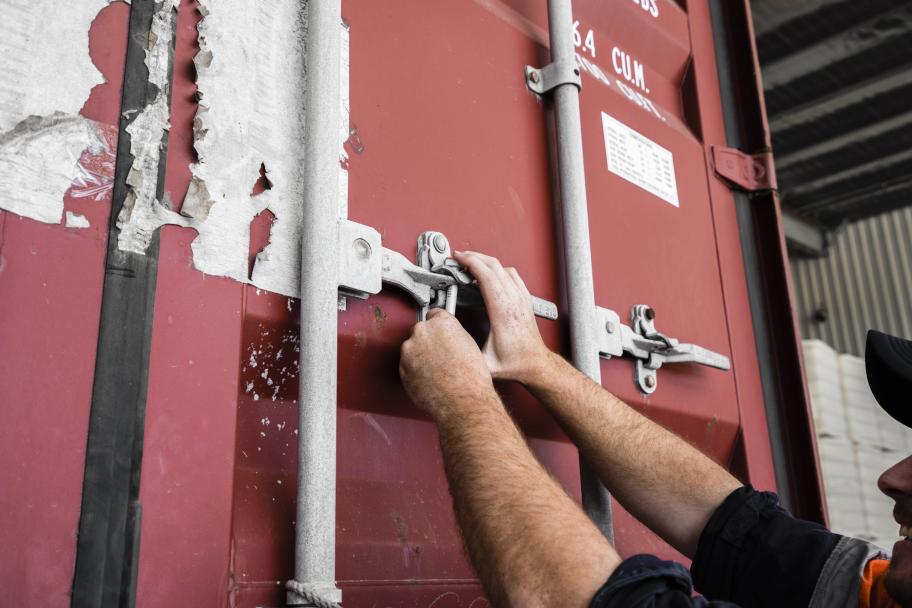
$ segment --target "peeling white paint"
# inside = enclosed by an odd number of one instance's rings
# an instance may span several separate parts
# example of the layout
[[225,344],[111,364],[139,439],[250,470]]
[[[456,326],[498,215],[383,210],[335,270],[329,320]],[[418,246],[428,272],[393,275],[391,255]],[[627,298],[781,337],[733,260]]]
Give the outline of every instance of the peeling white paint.
[[[194,125],[195,143],[199,162],[191,167],[192,182],[181,212],[191,218],[200,235],[192,244],[194,264],[201,271],[251,283],[261,288],[291,296],[298,296],[300,280],[300,233],[303,186],[304,91],[306,85],[304,51],[304,4],[296,0],[283,0],[266,5],[248,0],[200,0],[200,9],[204,16],[199,27],[200,52],[195,60],[201,101]],[[250,222],[267,208],[275,216],[268,245],[256,255],[252,276],[248,276],[248,257],[250,245]],[[340,128],[340,165],[344,164],[342,143],[348,136],[348,31],[343,29],[342,99],[343,119]],[[263,164],[272,188],[255,196],[250,195]],[[347,171],[340,166],[341,215],[347,214]]]
[[[200,52],[195,59],[198,89],[201,98],[194,124],[194,136],[199,162],[191,167],[192,181],[181,212],[197,220],[199,235],[192,245],[195,266],[204,272],[248,282],[249,227],[252,219],[269,207],[277,216],[273,249],[283,249],[280,234],[289,218],[280,219],[276,210],[280,202],[300,192],[300,174],[293,165],[301,161],[292,142],[302,136],[304,70],[300,50],[300,2],[285,0],[264,5],[246,0],[201,0],[200,7],[203,17],[199,27]],[[261,166],[265,166],[272,188],[257,196],[250,196]],[[257,286],[270,289],[269,281],[261,282]]]
[[94,86],[104,83],[104,77],[93,64],[89,55],[89,32],[91,24],[100,10],[109,4],[108,0],[80,0],[76,2],[61,2],[57,0],[4,0],[2,4],[2,26],[3,34],[0,38],[0,100],[0,133],[7,132],[29,115],[46,116],[61,112],[72,116],[78,114]]
[[106,145],[98,127],[78,114],[94,87],[105,82],[104,77],[93,64],[89,54],[89,33],[91,25],[98,13],[109,4],[109,0],[81,0],[77,2],[60,2],[56,0],[4,0],[0,40],[0,153],[0,183],[5,188],[0,200],[0,208],[41,222],[60,223],[63,217],[64,195],[72,183],[84,174],[78,162],[84,151],[101,152]]
[[178,0],[164,0],[155,7],[145,59],[150,81],[158,90],[156,98],[140,112],[126,130],[131,135],[131,151],[134,161],[126,180],[128,190],[117,221],[119,229],[118,246],[121,250],[137,253],[145,253],[157,229],[164,224],[188,225],[186,220],[165,206],[157,197],[158,177],[164,140],[170,128],[170,109],[169,105],[170,51],[173,38]]
[[[191,167],[192,180],[179,214],[171,209],[170,201],[156,199],[163,138],[170,128],[168,100],[169,55],[178,0],[160,0],[154,17],[146,58],[150,82],[159,88],[159,96],[128,126],[134,163],[127,178],[128,192],[117,223],[122,229],[117,243],[122,250],[144,253],[155,231],[165,224],[194,228],[199,234],[192,244],[194,266],[205,273],[227,277],[288,296],[299,295],[301,202],[303,198],[304,89],[306,84],[304,49],[306,5],[298,0],[278,0],[267,4],[249,0],[198,0],[203,18],[199,26],[200,51],[195,59],[201,100],[194,124],[194,144],[200,161]],[[63,218],[63,195],[74,182],[86,181],[86,171],[78,162],[84,151],[113,153],[95,125],[77,115],[94,86],[104,81],[88,55],[88,32],[97,12],[114,0],[82,0],[72,4],[50,0],[3,0],[6,36],[0,36],[0,67],[6,75],[0,87],[0,183],[9,186],[0,201],[0,208],[41,221],[58,224]],[[348,157],[342,143],[349,138],[349,31],[343,25],[340,145],[340,217],[347,217]],[[275,216],[267,246],[257,254],[252,274],[248,276],[251,221],[267,209]],[[250,195],[264,165],[271,188],[257,195]],[[110,192],[110,183],[98,183],[86,195],[101,200],[99,192]],[[67,222],[79,222],[68,214]]]
[[90,221],[83,215],[68,211],[66,213],[65,227],[70,228],[90,228]]

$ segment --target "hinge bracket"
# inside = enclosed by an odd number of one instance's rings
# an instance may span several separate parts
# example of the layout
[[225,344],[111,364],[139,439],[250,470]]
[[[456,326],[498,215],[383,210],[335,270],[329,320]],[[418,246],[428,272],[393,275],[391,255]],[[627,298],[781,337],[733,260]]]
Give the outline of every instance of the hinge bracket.
[[772,153],[768,151],[754,154],[748,154],[740,150],[712,144],[711,149],[713,167],[717,175],[731,185],[748,192],[764,192],[773,191],[778,189]]

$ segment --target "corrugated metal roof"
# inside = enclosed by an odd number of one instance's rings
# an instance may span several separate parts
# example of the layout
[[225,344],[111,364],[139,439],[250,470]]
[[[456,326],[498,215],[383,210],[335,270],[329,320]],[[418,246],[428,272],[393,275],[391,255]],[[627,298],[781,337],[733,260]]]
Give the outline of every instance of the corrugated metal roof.
[[754,0],[752,6],[782,203],[797,214],[829,228],[912,204],[912,0]]
[[851,224],[837,235],[826,257],[815,259],[793,259],[791,265],[796,297],[796,307],[802,337],[822,340],[840,352],[863,356],[866,331],[871,328],[912,339],[912,208],[906,208]]

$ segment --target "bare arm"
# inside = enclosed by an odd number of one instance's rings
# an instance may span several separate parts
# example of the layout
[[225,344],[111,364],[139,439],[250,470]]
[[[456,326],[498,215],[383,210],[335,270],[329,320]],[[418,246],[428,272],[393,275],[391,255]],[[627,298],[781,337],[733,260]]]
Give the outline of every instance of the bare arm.
[[410,397],[436,422],[454,506],[473,564],[494,605],[532,607],[558,606],[585,607],[621,560],[613,548],[535,458],[497,396],[480,351],[458,322],[444,311],[432,311],[427,322],[416,325],[411,338],[403,344],[400,373]]
[[[528,301],[529,294],[515,269],[504,269],[496,259],[473,253],[463,253],[456,256],[478,278],[491,318],[491,334],[484,349],[485,357],[494,377],[522,382],[554,415],[607,487],[629,512],[685,555],[693,557],[701,533],[711,515],[726,497],[741,484],[725,470],[679,437],[643,416],[580,373],[559,356],[549,351],[542,341]],[[512,284],[502,280],[504,275],[512,279]]]
[[741,484],[725,470],[679,437],[634,410],[610,393],[581,374],[562,358],[549,352],[536,363],[525,385],[550,409],[605,485],[634,516],[688,557],[693,557],[702,531],[712,514],[725,498]]

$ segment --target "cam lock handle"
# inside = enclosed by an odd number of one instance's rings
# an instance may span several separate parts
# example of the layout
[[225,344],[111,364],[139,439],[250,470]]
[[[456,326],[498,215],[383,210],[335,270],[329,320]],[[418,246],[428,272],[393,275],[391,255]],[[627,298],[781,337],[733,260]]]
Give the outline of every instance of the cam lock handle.
[[[473,277],[452,257],[449,242],[442,233],[432,231],[421,234],[418,240],[416,265],[399,252],[383,247],[378,232],[347,221],[343,226],[343,249],[345,253],[340,291],[345,295],[362,298],[378,293],[382,289],[380,283],[399,287],[410,295],[418,307],[420,320],[425,320],[429,308],[443,308],[453,315],[457,306],[484,306],[483,299]],[[536,316],[554,320],[558,317],[557,307],[554,303],[532,296],[533,311]],[[382,255],[373,255],[377,249]]]
[[[418,265],[435,274],[451,277],[454,282],[443,289],[434,289],[434,299],[427,305],[419,308],[419,318],[425,320],[429,308],[442,308],[454,315],[457,303],[467,306],[484,306],[484,301],[473,277],[453,258],[448,240],[441,232],[429,231],[421,234],[418,240]],[[558,316],[557,306],[551,302],[532,296],[533,313],[539,317],[556,320]]]
[[634,380],[639,389],[647,395],[655,392],[657,385],[657,372],[664,364],[679,363],[693,363],[724,370],[730,370],[730,360],[725,356],[694,344],[682,344],[676,339],[659,332],[655,327],[655,312],[650,306],[640,304],[632,307],[630,326],[622,324],[618,314],[613,310],[597,307],[597,314],[599,322],[599,354],[604,357],[621,356],[626,353],[636,358]]

